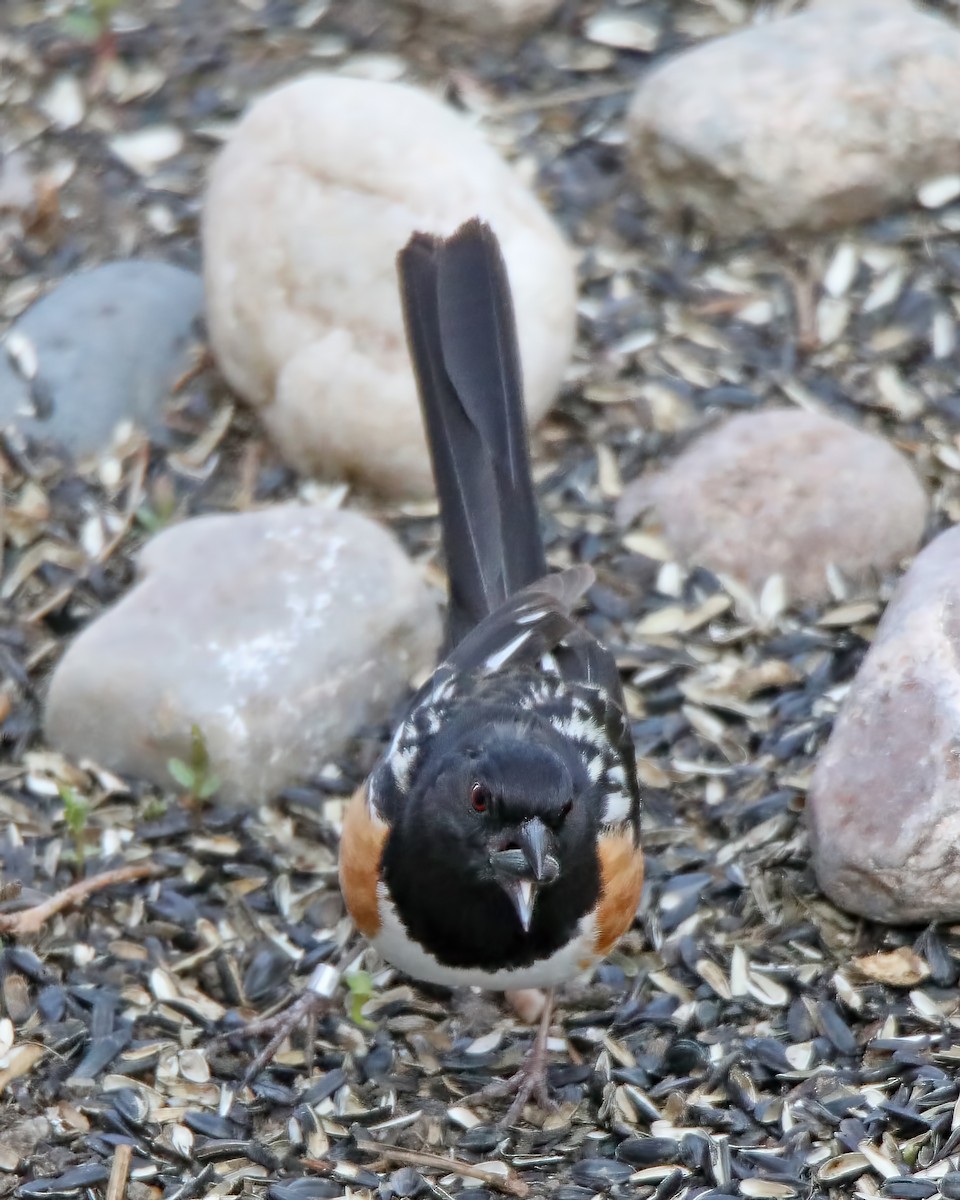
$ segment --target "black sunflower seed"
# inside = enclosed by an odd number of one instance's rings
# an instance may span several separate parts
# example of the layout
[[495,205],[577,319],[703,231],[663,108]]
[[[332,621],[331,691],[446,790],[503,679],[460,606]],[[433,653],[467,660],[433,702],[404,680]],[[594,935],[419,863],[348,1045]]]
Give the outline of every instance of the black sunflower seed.
[[82,1190],[104,1182],[109,1176],[109,1169],[100,1163],[92,1162],[71,1169],[58,1176],[38,1179],[22,1184],[16,1195],[31,1197],[51,1197],[75,1194]]
[[482,1125],[476,1125],[462,1134],[457,1140],[458,1149],[465,1150],[480,1154],[486,1154],[495,1150],[502,1136],[494,1126]]
[[304,1177],[272,1184],[267,1191],[268,1200],[330,1200],[343,1195],[343,1185],[332,1180],[324,1178]]
[[233,1122],[212,1112],[198,1111],[193,1110],[186,1113],[183,1118],[183,1123],[194,1132],[202,1136],[216,1140],[230,1140],[235,1136],[237,1129]]
[[346,1073],[341,1069],[335,1069],[327,1073],[303,1092],[301,1099],[304,1104],[315,1105],[328,1098],[344,1086],[347,1081]]
[[848,1024],[844,1021],[834,1003],[827,1000],[819,1001],[817,1008],[818,1021],[824,1035],[841,1054],[850,1055],[856,1054],[858,1049],[858,1043]]
[[952,1171],[942,1176],[939,1182],[939,1190],[942,1196],[947,1200],[960,1200],[960,1171]]
[[265,942],[256,949],[244,974],[242,986],[244,994],[251,1003],[257,1004],[280,989],[289,977],[292,967],[292,960],[272,942]]
[[938,1189],[937,1184],[930,1180],[907,1177],[896,1177],[886,1179],[883,1183],[881,1191],[884,1196],[895,1198],[895,1200],[926,1200],[937,1193]]
[[680,1150],[679,1143],[671,1138],[658,1137],[638,1138],[628,1138],[617,1147],[617,1157],[623,1161],[635,1166],[654,1165],[677,1162]]
[[128,1027],[93,1041],[81,1061],[74,1070],[73,1079],[95,1079],[120,1053],[129,1044],[132,1034]]
[[390,1187],[395,1195],[406,1200],[419,1195],[428,1190],[427,1185],[421,1174],[412,1167],[407,1166],[399,1169],[392,1174],[389,1181]]
[[607,1158],[586,1158],[574,1163],[571,1173],[574,1182],[597,1191],[609,1190],[615,1184],[625,1182],[632,1175],[632,1169],[628,1164]]
[[676,1168],[659,1183],[654,1193],[653,1200],[669,1200],[679,1192],[684,1183],[684,1173],[680,1168]]

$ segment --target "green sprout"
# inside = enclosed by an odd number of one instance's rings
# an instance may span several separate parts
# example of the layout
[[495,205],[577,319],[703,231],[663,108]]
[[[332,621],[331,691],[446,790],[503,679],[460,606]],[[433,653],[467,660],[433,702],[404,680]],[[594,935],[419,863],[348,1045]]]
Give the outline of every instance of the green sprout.
[[177,497],[175,489],[169,477],[164,475],[159,477],[151,487],[149,497],[139,508],[136,513],[136,519],[139,525],[151,534],[155,534],[172,523],[176,515]]
[[110,37],[111,16],[122,0],[74,0],[72,8],[63,18],[62,25],[63,31],[80,41],[87,42],[102,42]]
[[89,805],[73,786],[62,784],[57,789],[64,806],[64,819],[73,842],[78,874],[83,872],[85,858],[85,846],[84,841],[89,813]]
[[145,821],[155,821],[161,819],[165,814],[167,810],[167,800],[160,796],[150,796],[144,803],[142,809],[142,816]]
[[364,1006],[374,993],[373,980],[369,972],[362,970],[358,970],[346,976],[345,980],[350,994],[350,1019],[356,1024],[362,1027],[373,1028],[373,1023],[363,1016],[362,1010]]
[[169,772],[177,784],[183,788],[189,801],[195,803],[204,801],[212,797],[222,785],[222,780],[212,769],[204,735],[197,724],[192,724],[191,731],[190,761],[186,762],[178,758],[170,758],[167,765]]

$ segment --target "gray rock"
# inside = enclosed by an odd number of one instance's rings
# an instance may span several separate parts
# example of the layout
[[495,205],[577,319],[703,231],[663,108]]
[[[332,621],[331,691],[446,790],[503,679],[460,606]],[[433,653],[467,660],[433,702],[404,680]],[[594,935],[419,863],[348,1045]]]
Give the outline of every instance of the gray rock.
[[815,601],[829,596],[827,568],[833,563],[851,583],[891,568],[916,551],[925,528],[927,497],[909,462],[886,441],[834,419],[800,410],[784,409],[738,415],[698,439],[662,472],[629,485],[624,491],[617,512],[625,524],[651,508],[676,556],[688,565],[699,565],[735,580],[756,594],[773,574],[782,576],[789,601]]
[[807,807],[815,867],[821,887],[839,906],[887,923],[908,923],[960,919],[960,569],[960,527],[941,534],[922,551],[900,583],[879,626],[874,641],[844,701],[831,737],[816,767]]
[[753,26],[683,52],[645,75],[630,109],[628,128],[630,164],[647,200],[669,212],[693,208],[722,233],[736,235],[793,228],[818,229],[873,218],[912,200],[920,187],[935,177],[955,173],[960,159],[960,69],[960,31],[946,21],[900,0],[827,0],[797,15]]
[[[156,435],[163,428],[163,404],[173,382],[187,365],[194,323],[203,306],[202,280],[191,272],[160,262],[133,260],[110,263],[69,277],[16,320],[0,350],[0,426],[15,425],[29,435],[56,443],[74,455],[93,453],[108,444],[117,424],[126,419]],[[36,373],[32,380],[23,377],[32,373],[27,360],[36,357]]]
[[388,717],[411,677],[430,666],[441,636],[438,608],[424,581],[389,532],[356,513],[288,505],[253,513],[196,518],[163,532],[147,545],[140,557],[140,580],[131,592],[78,636],[53,674],[44,721],[49,742],[76,759],[90,759],[119,772],[173,786],[167,767],[171,756],[189,761],[191,725],[200,726],[225,800],[253,804],[325,765],[365,725]]

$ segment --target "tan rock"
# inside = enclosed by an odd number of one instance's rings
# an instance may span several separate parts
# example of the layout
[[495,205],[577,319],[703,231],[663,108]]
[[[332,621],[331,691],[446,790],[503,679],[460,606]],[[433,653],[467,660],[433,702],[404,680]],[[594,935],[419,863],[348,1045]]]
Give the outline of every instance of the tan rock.
[[423,91],[408,86],[315,74],[276,89],[253,105],[213,167],[204,218],[205,270],[211,340],[220,365],[234,388],[256,408],[284,457],[300,470],[351,478],[388,495],[429,495],[432,481],[400,311],[394,256],[415,229],[447,235],[467,217],[480,214],[491,222],[502,243],[513,290],[529,412],[535,424],[553,401],[572,349],[575,330],[575,284],[572,255],[543,207],[466,120]]
[[947,21],[898,0],[830,0],[810,11],[751,27],[684,52],[645,75],[629,112],[630,163],[646,199],[668,211],[694,209],[721,232],[734,235],[799,227],[813,230],[869,219],[912,200],[920,186],[932,178],[956,172],[960,158],[960,31]]
[[960,606],[960,528],[942,534],[923,550],[903,578],[879,626],[874,641],[844,701],[830,739],[818,762],[807,806],[815,868],[821,887],[839,906],[884,922],[905,923],[960,919]]
[[927,508],[925,493],[908,461],[886,441],[831,418],[799,410],[786,409],[737,415],[693,442],[666,470],[628,485],[621,498],[617,516],[626,524],[650,508],[679,560],[730,577],[757,594],[772,575],[781,575],[790,601],[816,601],[829,595],[827,568],[833,563],[850,582],[891,568],[916,551],[924,530]]
[[140,580],[130,593],[76,637],[51,679],[45,719],[47,739],[66,754],[172,788],[167,762],[173,756],[189,762],[191,725],[199,725],[215,770],[223,780],[222,799],[254,804],[327,764],[362,727],[388,717],[411,677],[430,666],[441,635],[437,606],[423,580],[389,532],[356,513],[288,505],[254,513],[202,517],[177,525],[154,538],[140,555]]

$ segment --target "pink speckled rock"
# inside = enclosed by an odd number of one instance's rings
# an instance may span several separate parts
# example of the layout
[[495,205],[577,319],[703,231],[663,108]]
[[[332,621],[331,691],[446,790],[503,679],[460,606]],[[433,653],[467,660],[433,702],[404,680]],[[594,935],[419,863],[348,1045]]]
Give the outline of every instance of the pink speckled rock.
[[623,522],[632,521],[642,510],[651,509],[676,556],[687,564],[704,566],[758,593],[770,575],[781,575],[790,601],[817,601],[829,595],[827,570],[832,562],[850,581],[891,568],[916,551],[923,533],[927,509],[926,495],[907,459],[887,441],[834,419],[800,410],[783,409],[737,415],[695,441],[664,470],[626,487],[617,512]]
[[823,890],[840,906],[883,922],[908,923],[960,919],[960,527],[942,534],[923,550],[903,578],[881,622],[874,641],[842,705],[833,733],[818,763],[807,807],[816,872]]

